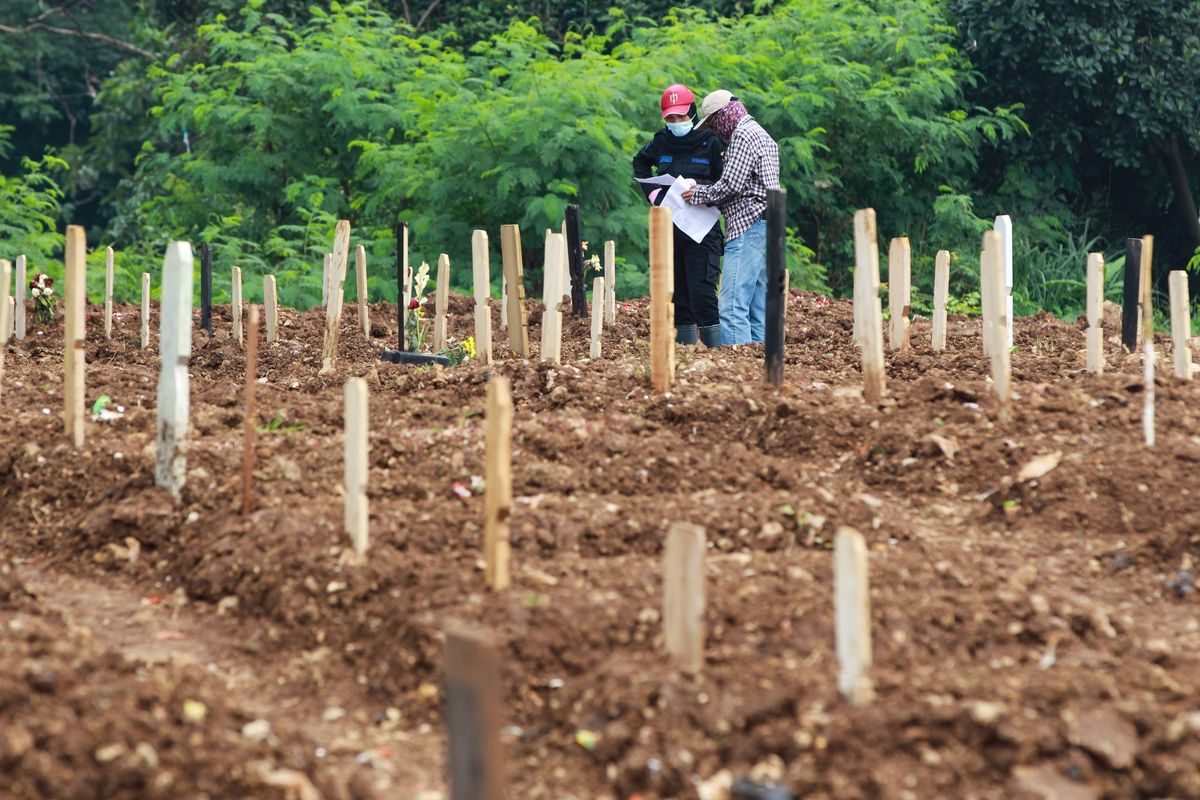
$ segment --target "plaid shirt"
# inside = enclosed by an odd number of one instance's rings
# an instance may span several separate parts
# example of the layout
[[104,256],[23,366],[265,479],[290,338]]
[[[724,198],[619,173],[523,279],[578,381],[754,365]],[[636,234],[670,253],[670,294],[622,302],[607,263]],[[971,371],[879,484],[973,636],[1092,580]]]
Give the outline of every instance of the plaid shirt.
[[724,169],[719,180],[709,186],[697,186],[690,200],[692,204],[717,205],[726,219],[726,242],[731,241],[746,232],[754,222],[761,218],[767,206],[766,194],[768,189],[780,188],[778,145],[751,116],[747,115],[738,122],[725,153]]

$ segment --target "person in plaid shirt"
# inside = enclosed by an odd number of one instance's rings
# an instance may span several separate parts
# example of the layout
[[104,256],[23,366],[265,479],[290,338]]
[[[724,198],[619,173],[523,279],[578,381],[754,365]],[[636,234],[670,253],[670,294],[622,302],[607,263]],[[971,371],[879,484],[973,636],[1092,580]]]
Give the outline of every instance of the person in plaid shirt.
[[727,90],[718,90],[705,97],[701,107],[702,117],[698,127],[708,127],[720,138],[728,143],[722,175],[716,182],[706,186],[696,186],[683,194],[690,204],[717,205],[725,218],[725,251],[719,300],[722,345],[763,342],[765,338],[766,225],[767,190],[780,187],[778,145],[750,115],[742,103]]

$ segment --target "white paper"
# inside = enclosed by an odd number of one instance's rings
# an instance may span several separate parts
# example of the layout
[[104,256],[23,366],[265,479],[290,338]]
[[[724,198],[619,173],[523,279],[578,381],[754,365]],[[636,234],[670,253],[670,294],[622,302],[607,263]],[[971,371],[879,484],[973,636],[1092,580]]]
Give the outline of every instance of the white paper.
[[694,183],[691,179],[666,175],[642,179],[637,179],[640,183],[665,186],[669,186],[667,193],[660,204],[671,209],[673,224],[696,242],[700,243],[716,224],[720,216],[719,210],[711,206],[703,205],[690,205],[683,197],[683,192]]

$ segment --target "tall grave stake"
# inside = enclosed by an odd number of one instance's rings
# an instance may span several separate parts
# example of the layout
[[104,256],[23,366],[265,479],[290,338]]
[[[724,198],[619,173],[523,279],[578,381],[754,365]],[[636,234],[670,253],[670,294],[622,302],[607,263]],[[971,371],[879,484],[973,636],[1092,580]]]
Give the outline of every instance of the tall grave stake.
[[264,306],[266,319],[266,340],[269,345],[277,340],[278,320],[278,309],[277,286],[276,278],[272,275],[266,275],[263,279]]
[[509,377],[495,376],[488,381],[486,415],[485,533],[484,545],[487,585],[498,592],[510,586],[510,529],[509,518],[512,506],[512,463],[511,448],[513,407]]
[[858,706],[870,703],[874,695],[870,671],[873,661],[870,623],[867,549],[862,534],[843,525],[836,532],[834,550],[834,597],[837,659],[839,664],[838,688],[841,694],[851,705]]
[[783,382],[783,360],[785,336],[786,289],[787,266],[786,261],[786,218],[787,196],[785,189],[770,189],[767,194],[767,230],[765,324],[765,381],[778,388]]
[[365,247],[359,244],[356,248],[356,284],[359,320],[365,338],[370,340],[369,303],[367,281],[367,271]]
[[868,403],[877,404],[882,398],[885,388],[882,328],[882,310],[879,296],[878,247],[875,213],[873,209],[861,209],[856,211],[854,219],[856,264],[855,273],[855,313],[858,321],[860,339],[863,349],[863,397]]
[[610,327],[615,323],[616,313],[615,288],[616,284],[615,275],[615,243],[612,239],[604,242],[604,263],[605,295],[604,301],[605,323]]
[[671,209],[664,206],[651,206],[649,213],[649,252],[651,301],[650,318],[650,367],[651,383],[656,392],[668,392],[674,380],[674,330],[673,295],[674,289],[673,226]]
[[502,697],[498,648],[492,635],[477,628],[458,624],[446,629],[444,653],[445,711],[449,754],[450,800],[504,800],[507,796],[503,751],[499,736],[502,725],[501,701]]
[[491,339],[490,279],[490,264],[487,233],[482,230],[474,230],[472,237],[472,256],[475,342],[477,357],[484,364],[492,364]]
[[665,642],[668,653],[684,670],[695,673],[702,669],[704,660],[704,566],[705,534],[704,529],[692,523],[674,522],[668,530],[664,558],[664,610]]
[[233,336],[240,345],[244,342],[242,314],[243,292],[242,273],[240,267],[235,266],[231,267],[231,311]]
[[1139,317],[1138,312],[1141,295],[1140,286],[1142,251],[1143,243],[1141,239],[1129,238],[1126,243],[1122,313],[1122,344],[1128,353],[1136,353],[1139,331]]
[[322,356],[321,374],[327,374],[333,370],[337,355],[337,348],[340,332],[343,303],[343,295],[349,255],[351,227],[349,220],[340,220],[336,226],[333,252],[330,264],[329,299],[329,306],[327,311]]
[[990,358],[993,354],[993,331],[995,327],[994,311],[995,307],[993,292],[994,284],[989,275],[989,271],[991,262],[988,250],[989,243],[995,243],[995,237],[990,237],[986,234],[995,232],[990,231],[984,234],[982,248],[980,254],[980,291],[981,313],[982,341],[984,355]]
[[84,228],[71,224],[67,228],[65,250],[65,267],[64,398],[64,430],[67,436],[72,437],[75,448],[81,448],[84,443],[85,364],[86,360],[85,342],[86,266],[86,238]]
[[245,410],[242,479],[242,516],[249,516],[253,509],[253,473],[255,458],[255,391],[257,380],[257,364],[259,309],[258,305],[252,304],[249,307],[248,321],[249,325],[248,348],[246,356],[246,371],[244,393]]
[[104,312],[104,339],[111,340],[112,331],[114,260],[114,252],[111,246],[106,246],[105,265]]
[[200,328],[206,331],[210,339],[213,333],[212,312],[212,245],[204,242],[200,247],[200,257],[201,263],[200,278],[201,282],[200,291],[201,312],[200,317]]
[[1001,346],[1009,350],[1013,345],[1013,303],[1012,299],[1013,277],[1013,230],[1011,218],[1008,214],[995,217],[994,228],[998,235],[998,244],[1000,252],[1002,272],[1002,282],[1001,299],[996,308],[997,312],[996,317],[1004,322],[1004,336],[1000,338]]
[[368,474],[368,391],[366,381],[359,377],[352,377],[346,380],[344,391],[345,406],[344,423],[344,525],[356,554],[360,556],[365,555],[368,545],[368,524],[369,516],[367,492]]
[[434,353],[439,353],[446,349],[448,336],[446,319],[448,303],[449,279],[450,268],[448,254],[439,254],[435,300],[434,341],[433,346]]
[[1141,291],[1141,309],[1144,372],[1144,382],[1143,433],[1146,446],[1152,448],[1155,444],[1155,377],[1156,355],[1153,332],[1154,324],[1154,317],[1152,301],[1152,262],[1154,238],[1150,234],[1142,237],[1142,246],[1140,256],[1139,287]]
[[523,358],[529,358],[527,316],[525,306],[525,291],[523,283],[523,266],[520,227],[516,225],[501,225],[501,238],[502,262],[507,294],[505,300],[508,311],[510,345],[514,355]]
[[946,348],[948,287],[949,281],[950,253],[945,250],[939,250],[935,259],[934,294],[934,308],[932,326],[931,349],[935,352],[941,352]]
[[911,254],[909,240],[905,237],[899,237],[891,240],[889,248],[888,271],[890,317],[889,346],[892,350],[906,351],[909,347],[909,320],[911,300]]
[[151,285],[151,277],[149,273],[142,273],[141,280],[141,326],[140,349],[147,349],[149,346],[150,335]]
[[1090,253],[1087,258],[1087,372],[1098,375],[1103,374],[1104,367],[1103,344],[1103,320],[1104,262],[1102,253]]
[[998,416],[1001,422],[1009,421],[1011,400],[1011,370],[1010,351],[1007,345],[1007,326],[1005,317],[1003,288],[1004,272],[999,236],[995,230],[985,232],[981,280],[987,284],[992,324],[985,330],[985,335],[989,337],[988,348],[991,360],[993,382],[997,398]]
[[407,350],[407,345],[405,333],[408,310],[412,289],[412,277],[408,262],[408,226],[406,222],[398,222],[395,227],[396,251],[396,266],[398,306],[397,311],[398,339],[397,348],[400,352]]
[[192,291],[194,262],[190,243],[174,241],[168,245],[163,264],[160,306],[160,372],[158,385],[156,442],[157,454],[155,477],[156,485],[168,489],[176,499],[180,498],[186,475],[186,442],[189,426],[189,383],[188,368],[191,350]]
[[27,279],[26,270],[27,260],[25,255],[17,255],[15,265],[15,298],[16,302],[15,333],[17,340],[23,340],[26,335],[26,297]]
[[12,276],[11,264],[6,260],[0,260],[0,398],[2,398],[5,366],[5,358],[9,337],[8,333],[10,321],[9,316],[13,308],[10,302],[10,287]]
[[601,339],[603,320],[603,313],[604,277],[595,277],[593,283],[593,289],[591,311],[591,340],[588,358],[597,359],[601,357]]
[[571,301],[572,313],[578,317],[586,317],[588,308],[584,278],[582,239],[580,215],[580,207],[576,204],[569,204],[565,211],[565,224],[567,239],[569,269],[571,280]]
[[547,231],[543,275],[544,279],[543,292],[544,305],[542,322],[541,360],[560,363],[561,345],[561,312],[563,265],[565,246],[562,235]]
[[1175,377],[1184,380],[1190,380],[1192,370],[1191,353],[1189,344],[1190,332],[1190,321],[1188,276],[1186,271],[1176,270],[1169,273],[1169,286]]

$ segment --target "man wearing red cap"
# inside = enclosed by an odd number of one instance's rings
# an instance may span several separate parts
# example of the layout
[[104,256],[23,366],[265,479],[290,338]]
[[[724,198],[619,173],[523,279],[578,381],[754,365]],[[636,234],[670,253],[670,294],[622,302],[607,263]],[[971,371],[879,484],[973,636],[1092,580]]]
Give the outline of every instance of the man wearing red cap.
[[[702,185],[712,184],[721,176],[724,144],[712,131],[695,130],[697,114],[694,95],[686,86],[675,84],[665,89],[660,100],[661,116],[666,125],[633,158],[634,177],[646,178],[656,175],[682,176]],[[699,244],[678,228],[674,228],[674,297],[676,341],[685,344],[696,344],[698,337],[707,347],[717,347],[721,342],[721,329],[717,293],[723,240],[719,226],[714,226]],[[660,204],[667,193],[667,187],[640,184],[652,204]]]
[[723,172],[717,182],[688,189],[683,196],[691,204],[717,205],[725,219],[725,256],[719,302],[723,345],[765,341],[766,231],[765,213],[767,189],[779,188],[779,157],[777,144],[749,114],[741,102],[728,91],[718,90],[705,97],[701,107],[700,128],[710,130],[728,143]]

